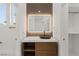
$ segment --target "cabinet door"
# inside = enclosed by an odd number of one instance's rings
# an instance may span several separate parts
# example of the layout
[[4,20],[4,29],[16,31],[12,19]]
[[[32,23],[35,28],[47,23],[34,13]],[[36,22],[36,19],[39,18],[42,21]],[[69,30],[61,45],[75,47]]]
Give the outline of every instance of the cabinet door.
[[14,29],[10,29],[6,26],[0,26],[0,55],[4,56],[8,56],[12,55],[12,56],[16,55],[16,49],[17,45],[16,42],[17,44],[16,34],[16,30]]
[[36,52],[35,53],[36,55],[40,56],[44,55],[45,56],[49,55],[47,56],[57,56],[58,54],[58,46],[56,42],[37,42],[35,45]]

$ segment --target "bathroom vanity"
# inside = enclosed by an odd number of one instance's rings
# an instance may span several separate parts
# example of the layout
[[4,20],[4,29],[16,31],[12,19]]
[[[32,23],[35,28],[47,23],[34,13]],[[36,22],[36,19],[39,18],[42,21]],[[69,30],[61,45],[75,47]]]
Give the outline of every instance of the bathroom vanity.
[[58,56],[58,43],[56,42],[23,42],[22,45],[23,49],[22,47],[22,55],[25,56]]

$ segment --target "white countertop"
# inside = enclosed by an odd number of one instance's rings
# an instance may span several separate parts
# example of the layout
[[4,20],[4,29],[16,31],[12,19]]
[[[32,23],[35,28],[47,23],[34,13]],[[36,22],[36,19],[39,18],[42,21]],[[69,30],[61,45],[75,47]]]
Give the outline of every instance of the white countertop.
[[25,38],[21,41],[24,42],[58,42],[58,40],[54,39],[55,38],[47,39],[40,39],[40,37],[28,37],[26,38]]

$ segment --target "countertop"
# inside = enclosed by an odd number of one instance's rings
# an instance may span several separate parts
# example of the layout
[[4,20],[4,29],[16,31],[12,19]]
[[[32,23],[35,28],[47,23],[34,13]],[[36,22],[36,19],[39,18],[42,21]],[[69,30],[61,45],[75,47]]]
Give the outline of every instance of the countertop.
[[58,40],[54,39],[55,38],[47,39],[40,39],[40,37],[28,37],[26,38],[25,38],[21,41],[24,42],[58,42]]

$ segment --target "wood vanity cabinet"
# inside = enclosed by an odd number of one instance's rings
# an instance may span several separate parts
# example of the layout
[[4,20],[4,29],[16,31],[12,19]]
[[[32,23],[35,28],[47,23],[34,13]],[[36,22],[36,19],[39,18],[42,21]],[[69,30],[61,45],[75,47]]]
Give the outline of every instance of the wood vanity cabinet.
[[40,56],[40,55],[43,56],[57,56],[58,54],[58,47],[56,42],[37,42],[35,45],[35,50],[36,48],[35,53],[35,55]]
[[[26,43],[23,43],[23,49],[22,49],[23,51],[22,52],[23,52],[23,56],[58,56],[58,43],[57,42],[35,42],[35,43],[32,43],[30,42],[28,43],[26,42]],[[25,46],[24,44],[26,44]],[[27,46],[28,44],[29,46]],[[30,47],[29,46],[30,46]]]

